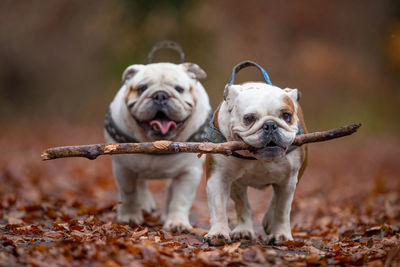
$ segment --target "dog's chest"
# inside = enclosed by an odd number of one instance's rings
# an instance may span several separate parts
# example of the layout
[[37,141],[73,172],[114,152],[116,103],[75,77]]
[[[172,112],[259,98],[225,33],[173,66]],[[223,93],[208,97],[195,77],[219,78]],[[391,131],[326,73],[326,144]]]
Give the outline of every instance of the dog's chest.
[[278,162],[280,163],[256,164],[250,164],[251,166],[246,166],[243,174],[238,180],[239,183],[244,185],[249,186],[256,188],[263,188],[271,184],[279,183],[281,181],[287,176],[288,168],[288,163]]
[[294,170],[298,169],[300,162],[297,157],[297,153],[293,153],[292,155],[282,158],[282,159],[270,162],[255,161],[251,162],[247,162],[247,164],[242,164],[243,173],[237,181],[239,183],[243,185],[249,186],[260,189],[272,184],[277,184],[288,178],[293,175]]

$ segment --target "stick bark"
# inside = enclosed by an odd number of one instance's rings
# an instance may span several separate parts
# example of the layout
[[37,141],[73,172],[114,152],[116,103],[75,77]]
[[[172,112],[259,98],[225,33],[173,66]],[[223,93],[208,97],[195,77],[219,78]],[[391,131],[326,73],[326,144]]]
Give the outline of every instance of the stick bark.
[[[223,143],[212,143],[206,142],[202,143],[188,142],[176,142],[161,140],[161,141],[138,143],[97,144],[77,146],[67,146],[50,148],[44,151],[41,156],[42,160],[49,160],[68,157],[85,157],[92,160],[101,155],[130,154],[141,153],[157,154],[176,153],[215,153],[229,155],[234,151],[241,150],[248,150],[250,146],[241,141],[231,141]],[[357,131],[361,124],[352,124],[345,126],[325,131],[297,135],[292,145],[300,146],[307,143],[320,142],[329,140],[353,134]]]

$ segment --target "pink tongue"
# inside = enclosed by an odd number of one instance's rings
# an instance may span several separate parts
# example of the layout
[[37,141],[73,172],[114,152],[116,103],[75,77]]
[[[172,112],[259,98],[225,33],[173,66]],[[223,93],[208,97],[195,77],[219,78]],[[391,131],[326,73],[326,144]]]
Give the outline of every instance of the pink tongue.
[[156,125],[159,131],[164,135],[168,133],[171,127],[174,129],[177,127],[175,122],[173,121],[162,121],[154,120],[150,122],[150,126]]

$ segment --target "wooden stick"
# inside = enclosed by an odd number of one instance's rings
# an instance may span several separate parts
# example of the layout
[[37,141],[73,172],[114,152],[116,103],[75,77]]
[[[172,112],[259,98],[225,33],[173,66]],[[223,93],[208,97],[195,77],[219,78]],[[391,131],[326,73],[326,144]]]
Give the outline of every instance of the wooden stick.
[[[85,157],[89,159],[95,159],[101,155],[127,154],[142,153],[158,154],[173,153],[215,153],[228,155],[232,154],[232,151],[249,149],[250,146],[241,141],[233,141],[222,143],[212,143],[206,142],[202,143],[186,142],[176,142],[161,140],[161,141],[138,143],[99,144],[76,146],[69,146],[49,148],[43,152],[41,156],[42,160],[48,160],[69,157]],[[307,143],[318,142],[325,141],[353,134],[357,131],[361,124],[351,124],[346,126],[325,131],[297,135],[292,145],[300,146]]]

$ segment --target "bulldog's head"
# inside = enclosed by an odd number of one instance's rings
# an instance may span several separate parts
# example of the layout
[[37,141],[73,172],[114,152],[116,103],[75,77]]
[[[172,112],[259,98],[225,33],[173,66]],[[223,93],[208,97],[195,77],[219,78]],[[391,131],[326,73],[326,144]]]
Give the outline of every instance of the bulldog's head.
[[283,89],[260,82],[252,82],[239,85],[229,85],[225,88],[224,97],[226,106],[230,119],[228,123],[228,129],[233,139],[242,140],[246,143],[251,146],[250,153],[255,157],[259,159],[271,159],[283,156],[288,148],[294,140],[298,129],[299,118],[297,114],[298,102],[301,93],[296,89]]
[[122,79],[126,88],[125,101],[126,106],[130,115],[142,130],[142,134],[153,140],[164,139],[172,139],[177,136],[192,113],[196,104],[195,90],[199,83],[198,80],[206,77],[206,73],[197,65],[192,63],[174,64],[170,63],[154,63],[147,65],[131,65],[123,73]]

